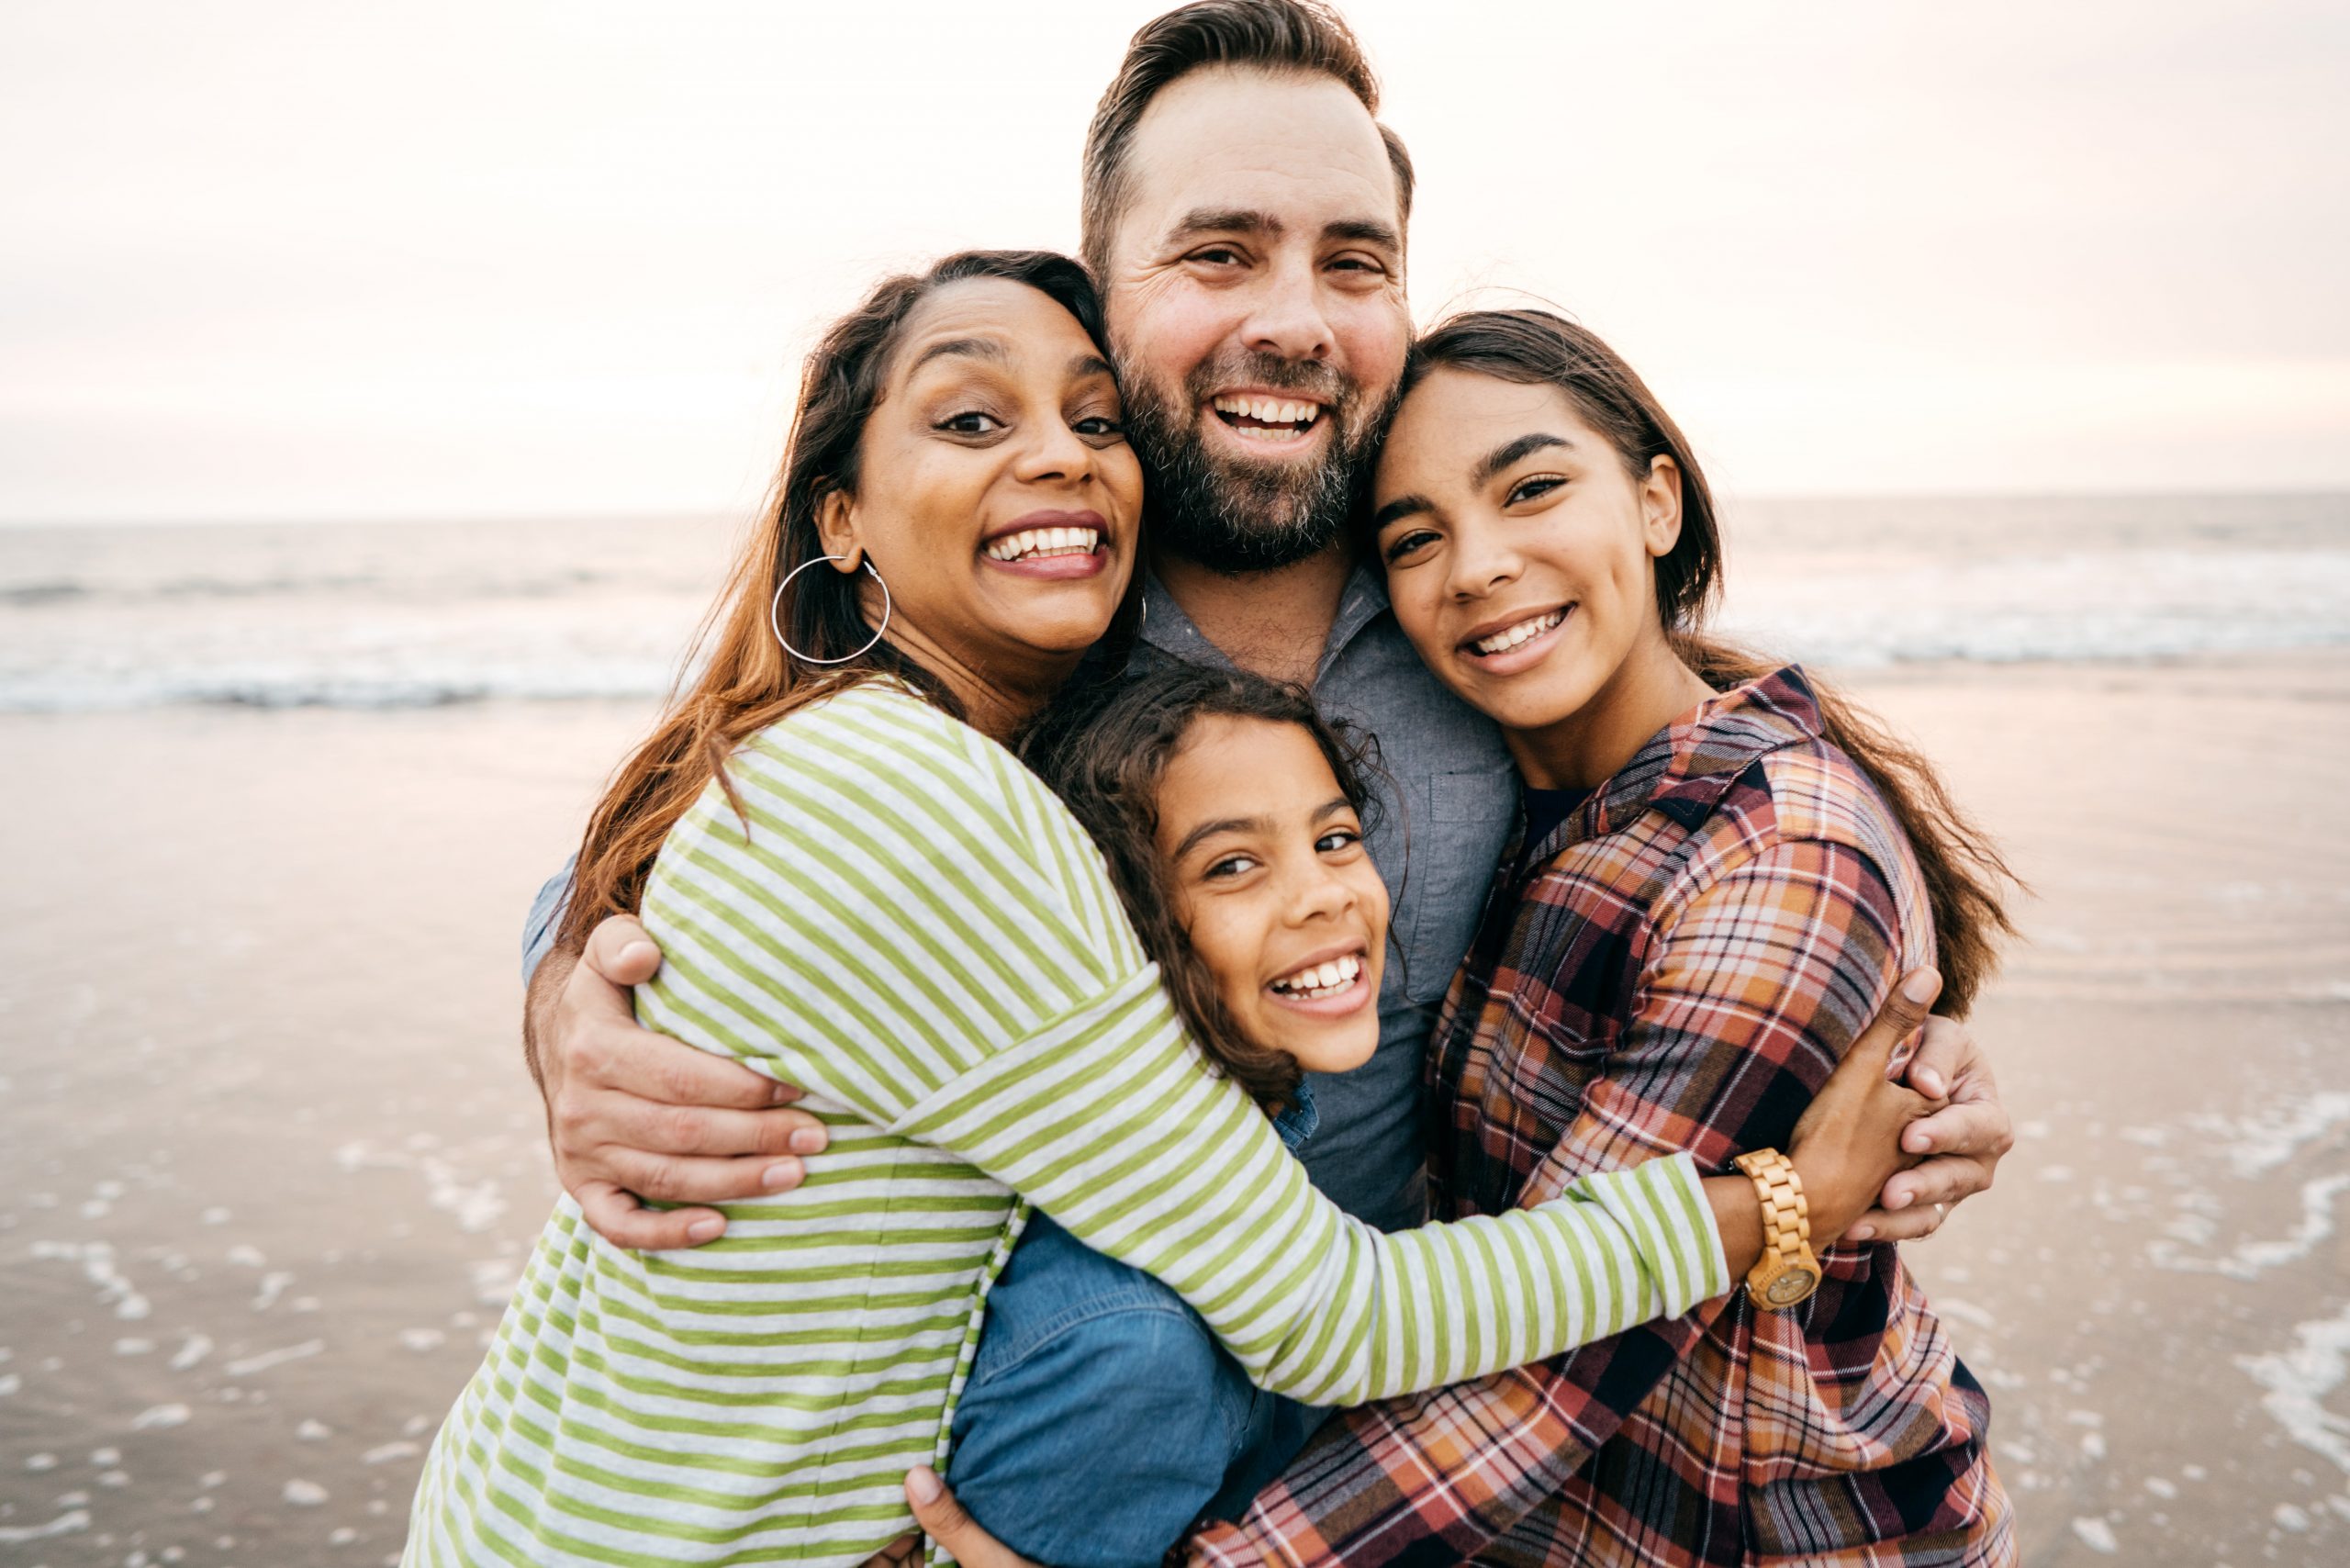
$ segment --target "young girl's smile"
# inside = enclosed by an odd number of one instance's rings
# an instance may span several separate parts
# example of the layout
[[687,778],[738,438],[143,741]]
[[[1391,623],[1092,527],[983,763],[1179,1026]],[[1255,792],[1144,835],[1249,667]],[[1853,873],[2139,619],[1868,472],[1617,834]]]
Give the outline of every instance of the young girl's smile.
[[1164,770],[1158,797],[1158,843],[1181,923],[1241,1031],[1259,1047],[1288,1052],[1308,1071],[1338,1072],[1361,1065],[1377,1047],[1377,1006],[1389,908],[1385,887],[1362,843],[1362,825],[1313,735],[1298,725],[1215,714],[1198,719]]

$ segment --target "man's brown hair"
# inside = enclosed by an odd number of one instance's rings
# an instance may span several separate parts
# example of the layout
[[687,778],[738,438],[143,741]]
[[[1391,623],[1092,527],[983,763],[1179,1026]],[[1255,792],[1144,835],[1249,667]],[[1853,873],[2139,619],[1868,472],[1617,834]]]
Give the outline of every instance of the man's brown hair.
[[[1356,37],[1335,10],[1315,0],[1198,0],[1154,17],[1135,33],[1118,73],[1098,104],[1087,138],[1082,171],[1081,256],[1106,287],[1113,231],[1130,197],[1128,151],[1136,128],[1157,95],[1194,70],[1217,65],[1242,67],[1276,74],[1327,76],[1347,87],[1377,122],[1379,84]],[[1414,168],[1401,139],[1384,125],[1377,125],[1396,179],[1399,221],[1408,223],[1414,188]]]

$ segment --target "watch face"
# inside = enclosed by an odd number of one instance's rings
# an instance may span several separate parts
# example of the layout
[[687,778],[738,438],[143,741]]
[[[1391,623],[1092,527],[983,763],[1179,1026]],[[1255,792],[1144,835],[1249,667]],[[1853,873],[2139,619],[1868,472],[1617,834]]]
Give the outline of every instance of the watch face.
[[1765,1294],[1773,1304],[1780,1305],[1793,1305],[1805,1297],[1815,1285],[1817,1275],[1799,1268],[1792,1268],[1770,1282]]

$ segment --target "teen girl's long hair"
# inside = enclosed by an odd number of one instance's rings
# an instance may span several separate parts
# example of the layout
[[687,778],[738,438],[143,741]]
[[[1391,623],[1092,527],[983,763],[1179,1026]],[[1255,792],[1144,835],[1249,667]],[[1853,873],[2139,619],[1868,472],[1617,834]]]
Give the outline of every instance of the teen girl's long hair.
[[[1635,481],[1646,480],[1656,458],[1670,458],[1680,474],[1682,524],[1677,544],[1654,565],[1656,607],[1678,656],[1711,686],[1722,690],[1769,674],[1777,663],[1705,634],[1704,626],[1719,601],[1723,545],[1710,487],[1681,430],[1633,369],[1591,331],[1550,311],[1522,309],[1465,312],[1438,324],[1414,346],[1404,382],[1405,390],[1432,371],[1449,367],[1516,384],[1555,386],[1591,427],[1607,439]],[[2003,901],[2001,884],[2018,881],[1991,838],[1958,807],[1927,757],[1832,688],[1812,681],[1825,738],[1856,762],[1885,800],[1914,848],[1930,900],[1943,983],[1937,1010],[1963,1017],[1997,964],[1998,939],[2016,935]]]
[[860,306],[833,324],[806,361],[787,453],[769,500],[696,637],[680,685],[651,734],[619,768],[592,814],[580,846],[574,892],[557,938],[559,947],[576,954],[601,918],[637,912],[651,865],[669,830],[714,778],[740,809],[723,764],[750,735],[849,683],[893,676],[959,718],[958,705],[941,683],[885,640],[856,653],[875,637],[856,576],[816,566],[792,578],[774,616],[807,659],[844,659],[825,666],[789,656],[769,622],[777,593],[791,572],[827,554],[816,526],[822,504],[834,492],[856,493],[860,437],[884,387],[893,348],[913,309],[940,287],[971,278],[1000,278],[1033,286],[1067,308],[1100,348],[1105,341],[1098,294],[1078,262],[1052,252],[1002,251],[959,252],[919,274],[892,275],[876,286]]

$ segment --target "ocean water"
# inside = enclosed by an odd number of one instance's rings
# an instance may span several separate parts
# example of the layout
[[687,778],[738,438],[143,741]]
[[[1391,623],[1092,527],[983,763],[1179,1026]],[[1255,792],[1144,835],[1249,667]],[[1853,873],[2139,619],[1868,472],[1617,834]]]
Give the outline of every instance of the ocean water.
[[[654,697],[667,688],[725,566],[738,524],[711,519],[519,522],[0,529],[0,711],[89,711],[190,703],[389,709],[482,700]],[[1854,669],[1930,661],[2140,661],[2350,644],[2350,495],[2292,497],[1754,500],[1727,507],[1730,589],[1722,628],[1785,656]]]

